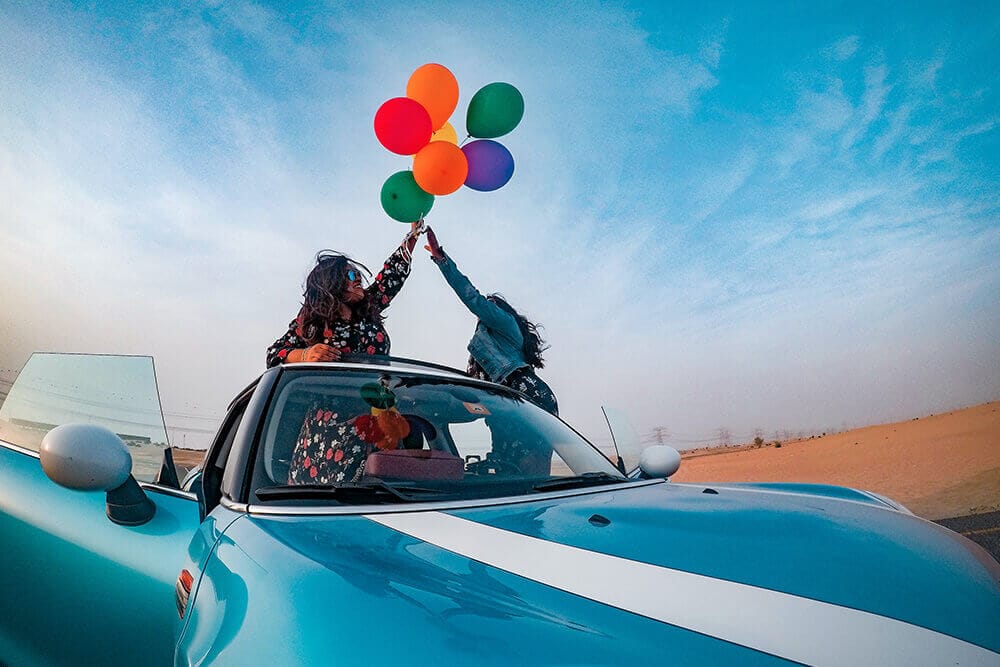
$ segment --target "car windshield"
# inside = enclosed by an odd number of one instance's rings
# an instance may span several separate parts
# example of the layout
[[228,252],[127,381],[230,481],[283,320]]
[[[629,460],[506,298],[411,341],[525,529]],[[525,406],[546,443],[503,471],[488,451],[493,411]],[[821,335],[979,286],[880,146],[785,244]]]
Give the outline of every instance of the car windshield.
[[285,372],[275,391],[262,430],[254,469],[252,502],[284,503],[321,502],[348,504],[484,498],[550,491],[626,480],[601,453],[566,424],[508,389],[445,376],[431,376],[395,371],[304,369]]

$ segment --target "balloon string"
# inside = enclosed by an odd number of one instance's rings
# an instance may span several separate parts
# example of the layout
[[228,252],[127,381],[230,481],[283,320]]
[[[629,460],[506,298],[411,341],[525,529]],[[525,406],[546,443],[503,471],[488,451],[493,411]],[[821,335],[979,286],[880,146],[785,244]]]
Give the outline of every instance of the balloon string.
[[468,134],[465,139],[464,138],[460,145],[459,143],[459,147],[461,147],[471,138],[471,134]]

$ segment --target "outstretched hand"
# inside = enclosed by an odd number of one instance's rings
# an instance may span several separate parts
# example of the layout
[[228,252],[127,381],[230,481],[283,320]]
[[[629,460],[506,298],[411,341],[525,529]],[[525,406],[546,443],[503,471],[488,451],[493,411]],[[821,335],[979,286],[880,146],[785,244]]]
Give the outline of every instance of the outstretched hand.
[[404,239],[404,243],[408,252],[412,252],[416,244],[418,238],[424,227],[422,221],[411,223],[410,231]]
[[432,258],[439,261],[444,259],[445,255],[443,249],[438,242],[435,234],[431,228],[427,226],[426,234],[428,243],[424,248],[431,254]]

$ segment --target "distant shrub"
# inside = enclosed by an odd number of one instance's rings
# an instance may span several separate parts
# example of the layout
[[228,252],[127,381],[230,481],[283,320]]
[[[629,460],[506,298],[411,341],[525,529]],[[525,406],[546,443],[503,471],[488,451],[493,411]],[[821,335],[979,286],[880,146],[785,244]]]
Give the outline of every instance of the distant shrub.
[[775,448],[780,448],[782,445],[783,444],[779,441],[776,441],[773,443]]
[[755,437],[753,441],[753,445],[758,448],[762,446],[763,444],[763,440],[762,438],[758,436],[759,437]]

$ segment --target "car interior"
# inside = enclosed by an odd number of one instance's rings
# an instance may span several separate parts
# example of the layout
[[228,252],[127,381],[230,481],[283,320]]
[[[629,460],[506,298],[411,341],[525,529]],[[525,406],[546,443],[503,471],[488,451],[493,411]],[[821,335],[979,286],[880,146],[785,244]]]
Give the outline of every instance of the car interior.
[[[372,412],[372,407],[363,399],[356,386],[331,383],[328,377],[313,376],[296,379],[280,392],[272,408],[262,436],[263,453],[262,460],[266,474],[265,484],[288,484],[289,467],[304,421],[314,410],[331,411],[346,423]],[[408,410],[406,405],[396,407],[409,425],[408,434],[399,439],[396,449],[376,450],[370,454],[366,463],[366,474],[383,478],[428,479],[461,479],[464,463],[446,427],[440,429],[425,416]]]

